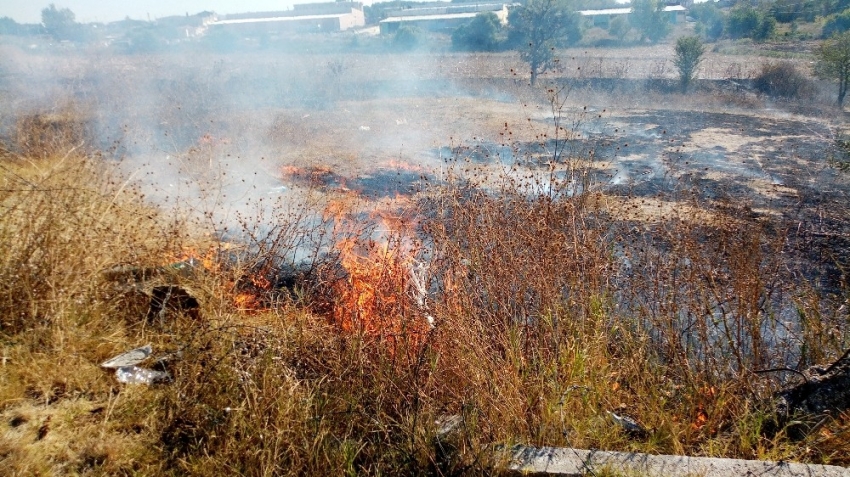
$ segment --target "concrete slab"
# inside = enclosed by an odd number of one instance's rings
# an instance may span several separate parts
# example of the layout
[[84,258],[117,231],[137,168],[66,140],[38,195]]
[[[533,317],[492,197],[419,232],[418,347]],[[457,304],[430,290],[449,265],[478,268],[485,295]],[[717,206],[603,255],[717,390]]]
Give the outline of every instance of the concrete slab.
[[760,476],[850,477],[850,469],[835,466],[813,465],[797,463],[680,456],[646,454],[546,447],[540,448],[517,446],[510,450],[511,459],[508,468],[508,475],[565,476],[585,477],[594,475],[588,470],[596,472],[605,470],[630,476],[665,477],[701,477]]

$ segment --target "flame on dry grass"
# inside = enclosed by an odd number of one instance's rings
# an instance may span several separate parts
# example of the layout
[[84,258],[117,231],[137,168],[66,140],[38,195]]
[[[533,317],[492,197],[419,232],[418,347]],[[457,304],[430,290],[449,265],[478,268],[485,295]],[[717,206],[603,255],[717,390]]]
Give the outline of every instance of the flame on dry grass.
[[170,265],[183,263],[201,267],[206,270],[215,272],[221,270],[221,264],[219,258],[219,252],[215,247],[209,246],[206,250],[202,251],[198,248],[193,246],[187,246],[167,256],[164,261]]
[[404,292],[407,286],[407,268],[409,264],[409,257],[397,248],[392,248],[389,244],[372,241],[361,245],[357,239],[344,239],[337,244],[336,248],[340,258],[340,264],[348,274],[345,281],[337,283],[336,288],[337,299],[333,309],[333,319],[347,331],[363,331],[369,334],[383,334],[400,331],[398,325],[405,313]]
[[[411,280],[417,246],[413,238],[410,215],[399,202],[397,207],[383,207],[370,215],[368,228],[352,217],[350,203],[331,202],[324,215],[335,219],[335,229],[345,235],[335,243],[334,251],[339,258],[338,262],[345,272],[344,278],[336,280],[332,287],[333,301],[330,312],[332,320],[345,331],[361,333],[386,340],[390,344],[398,343],[400,336],[409,343],[421,343],[429,327],[421,309],[410,296],[415,287]],[[362,232],[367,228],[375,232],[364,240]]]
[[268,310],[267,297],[274,289],[274,284],[267,278],[269,270],[263,269],[244,273],[235,268],[235,264],[227,260],[227,254],[223,253],[234,248],[233,244],[220,243],[208,246],[205,250],[197,247],[186,247],[168,256],[165,261],[172,267],[179,264],[187,264],[194,268],[198,268],[216,276],[221,282],[222,288],[235,308],[241,312],[256,313]]
[[380,165],[381,168],[412,172],[418,173],[422,173],[426,172],[426,169],[418,165],[409,163],[399,159],[392,158],[382,162]]
[[230,288],[233,290],[233,304],[239,311],[250,313],[256,313],[269,310],[267,298],[274,290],[274,284],[267,277],[267,270],[262,269],[260,270],[248,273],[244,280],[239,280],[244,284],[236,283],[232,284]]
[[287,180],[303,185],[311,187],[322,187],[335,186],[341,189],[345,189],[345,178],[333,171],[330,167],[323,165],[317,165],[305,167],[301,167],[292,165],[284,165],[279,169],[282,179]]

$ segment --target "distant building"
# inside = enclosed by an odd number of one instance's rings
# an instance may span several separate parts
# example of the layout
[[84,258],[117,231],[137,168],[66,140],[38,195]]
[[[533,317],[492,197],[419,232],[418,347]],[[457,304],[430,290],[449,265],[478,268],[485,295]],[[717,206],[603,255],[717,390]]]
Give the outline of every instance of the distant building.
[[[628,17],[631,13],[632,8],[619,8],[596,10],[585,10],[577,12],[588,20],[588,22],[593,26],[604,28],[608,28],[610,21],[619,16]],[[671,24],[677,24],[686,22],[686,8],[680,5],[665,6],[663,10],[668,16],[668,19]]]
[[479,13],[490,12],[496,14],[502,24],[506,24],[508,15],[508,5],[503,3],[480,3],[478,4],[461,4],[445,6],[414,8],[390,11],[387,18],[379,22],[381,34],[393,34],[403,25],[415,26],[424,30],[435,31],[447,31],[467,23]]
[[687,8],[695,4],[707,3],[711,3],[720,8],[733,7],[735,2],[732,0],[682,0],[681,4]]
[[156,27],[162,31],[170,30],[172,34],[165,36],[178,38],[183,37],[192,37],[203,34],[207,27],[218,19],[213,12],[204,11],[194,15],[189,15],[188,13],[184,16],[180,15],[157,18],[154,23]]
[[293,10],[274,12],[262,12],[228,15],[223,19],[209,24],[209,28],[222,28],[241,34],[248,35],[262,33],[311,32],[329,32],[340,31],[365,26],[365,20],[362,3],[352,2],[332,2],[328,3],[295,4]]

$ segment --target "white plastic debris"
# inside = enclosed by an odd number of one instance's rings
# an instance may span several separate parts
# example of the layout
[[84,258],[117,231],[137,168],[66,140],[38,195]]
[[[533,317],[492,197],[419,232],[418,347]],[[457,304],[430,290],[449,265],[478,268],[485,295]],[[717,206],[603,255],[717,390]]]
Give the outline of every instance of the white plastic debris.
[[116,356],[102,363],[100,367],[109,368],[113,368],[130,367],[140,363],[149,357],[152,353],[152,349],[150,345],[147,345],[142,347],[131,350]]
[[648,430],[641,425],[633,418],[624,414],[620,415],[609,411],[606,411],[613,421],[619,425],[628,433],[635,436],[644,436],[648,434]]
[[147,369],[134,366],[121,366],[116,371],[116,377],[119,382],[129,384],[144,384],[149,385],[168,381],[170,378],[169,374],[165,372]]
[[441,438],[445,437],[455,431],[463,424],[463,420],[462,416],[454,414],[456,415],[449,415],[438,418],[435,422],[437,429],[437,437]]
[[370,131],[370,127],[368,126],[360,126],[360,130],[363,131]]

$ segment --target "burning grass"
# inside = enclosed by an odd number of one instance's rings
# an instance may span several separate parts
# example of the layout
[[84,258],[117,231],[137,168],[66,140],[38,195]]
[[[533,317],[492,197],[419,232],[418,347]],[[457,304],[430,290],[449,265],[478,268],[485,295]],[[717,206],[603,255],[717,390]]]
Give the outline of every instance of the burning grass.
[[[611,215],[597,194],[534,196],[507,183],[498,191],[452,181],[421,197],[415,207],[406,199],[369,216],[350,203],[331,203],[325,212],[334,237],[314,278],[320,282],[302,302],[262,300],[280,287],[273,274],[282,250],[246,252],[215,244],[187,241],[186,233],[201,225],[166,221],[94,161],[71,156],[3,165],[3,292],[3,470],[12,473],[343,473],[480,473],[494,464],[481,454],[485,444],[507,442],[842,463],[848,417],[836,414],[813,433],[793,441],[772,417],[768,398],[780,383],[753,370],[825,361],[846,345],[846,322],[811,290],[794,288],[782,269],[775,225],[753,220],[744,207],[691,204],[715,219],[700,223],[656,216],[651,220]],[[159,278],[198,292],[200,315],[169,311],[165,321],[144,322],[135,294],[115,286],[102,272],[120,263],[159,270]],[[168,364],[174,382],[148,389],[120,386],[96,365],[114,353],[145,342],[182,357]],[[651,431],[637,440],[605,418],[607,411],[631,414]],[[438,420],[456,414],[460,426],[451,434],[438,437]],[[785,304],[793,304],[796,315],[819,318],[787,324]],[[196,264],[190,272],[172,264]]]
[[[495,471],[488,446],[515,443],[849,464],[850,418],[844,410],[811,423],[803,417],[789,426],[773,412],[771,395],[795,376],[761,372],[827,362],[848,348],[849,333],[844,294],[829,295],[787,256],[790,228],[778,215],[758,215],[742,201],[707,200],[688,190],[646,198],[600,193],[589,178],[593,164],[582,157],[551,157],[565,173],[536,175],[529,181],[453,175],[415,196],[380,194],[375,202],[344,188],[331,167],[285,168],[280,174],[306,188],[324,188],[323,202],[290,211],[259,209],[256,216],[239,213],[227,245],[204,214],[199,221],[150,207],[140,192],[108,163],[71,153],[2,161],[0,168],[0,327],[3,362],[0,375],[0,472],[10,474],[421,474],[486,474]],[[150,342],[173,381],[151,387],[122,385],[97,365],[108,357]],[[179,290],[197,302],[195,307],[162,303],[150,320],[156,290]],[[631,415],[647,429],[641,436],[630,435],[608,418],[608,412]],[[404,172],[424,174],[416,165]]]

